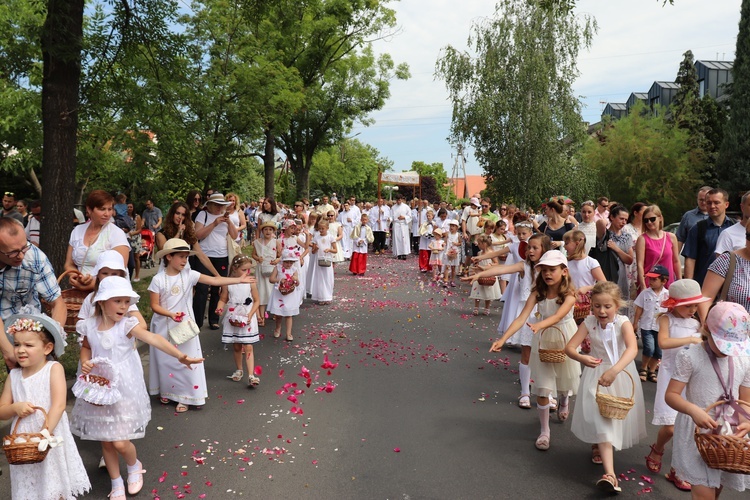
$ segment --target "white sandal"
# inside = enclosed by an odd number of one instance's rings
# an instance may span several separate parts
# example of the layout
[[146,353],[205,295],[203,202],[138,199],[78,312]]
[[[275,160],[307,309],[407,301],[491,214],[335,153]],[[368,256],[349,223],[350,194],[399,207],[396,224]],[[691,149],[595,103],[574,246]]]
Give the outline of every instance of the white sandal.
[[229,379],[234,380],[232,381],[238,382],[242,380],[244,376],[244,374],[242,370],[237,370],[231,375],[226,377]]
[[518,400],[518,404],[519,408],[526,409],[530,409],[531,407],[530,399],[530,395],[527,394],[519,396]]

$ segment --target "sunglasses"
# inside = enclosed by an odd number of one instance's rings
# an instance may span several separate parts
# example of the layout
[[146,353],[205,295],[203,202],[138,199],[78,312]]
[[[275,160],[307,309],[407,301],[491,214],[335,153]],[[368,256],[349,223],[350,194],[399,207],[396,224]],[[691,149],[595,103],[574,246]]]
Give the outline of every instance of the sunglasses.
[[15,193],[13,192],[5,192],[4,195],[7,196],[14,197],[15,195]]
[[503,211],[507,211],[507,208],[505,207],[503,207],[499,210]]
[[295,204],[294,207],[303,207],[303,205],[299,204]]
[[658,218],[656,217],[647,217],[649,218],[645,218],[642,220],[646,223],[652,223],[656,222]]
[[489,205],[481,205],[482,208],[489,208]]

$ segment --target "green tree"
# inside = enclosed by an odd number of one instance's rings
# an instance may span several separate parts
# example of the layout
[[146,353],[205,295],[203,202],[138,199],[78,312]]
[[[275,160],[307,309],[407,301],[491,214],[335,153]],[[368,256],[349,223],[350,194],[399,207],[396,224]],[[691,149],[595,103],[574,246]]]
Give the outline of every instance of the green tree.
[[733,82],[732,91],[729,103],[730,109],[728,122],[724,132],[724,137],[720,147],[716,167],[716,172],[720,185],[732,193],[741,190],[747,190],[750,186],[750,0],[743,0],[741,6],[741,14],[736,45],[736,55],[733,67]]
[[377,194],[377,184],[378,172],[390,170],[392,162],[386,158],[382,157],[377,149],[356,139],[345,138],[335,145],[319,150],[314,155],[310,172],[310,191],[319,191],[325,193],[337,192],[339,199],[345,199],[352,195],[358,198],[373,199]]
[[644,113],[643,105],[639,103],[627,116],[599,130],[597,137],[588,140],[581,151],[580,162],[584,167],[597,170],[603,184],[608,186],[609,196],[627,205],[637,201],[659,204],[667,221],[678,220],[683,211],[694,202],[693,194],[700,184],[700,178],[696,175],[702,165],[690,153],[688,131],[672,126],[666,121],[664,110],[660,109],[657,113]]
[[445,81],[453,106],[451,140],[458,143],[467,142],[474,146],[476,158],[483,167],[491,193],[501,199],[513,199],[522,204],[539,199],[559,191],[558,173],[565,169],[573,152],[584,138],[579,101],[572,91],[572,83],[579,74],[575,62],[580,48],[589,46],[596,27],[595,21],[586,15],[574,16],[569,8],[556,2],[545,3],[523,0],[499,0],[494,16],[474,25],[468,44],[473,53],[461,52],[452,46],[444,47],[436,68],[436,75]]
[[434,179],[435,187],[435,193],[438,197],[431,201],[447,201],[451,190],[447,173],[442,162],[435,162],[430,164],[420,161],[413,161],[411,165],[411,170],[419,173],[421,177],[430,177]]

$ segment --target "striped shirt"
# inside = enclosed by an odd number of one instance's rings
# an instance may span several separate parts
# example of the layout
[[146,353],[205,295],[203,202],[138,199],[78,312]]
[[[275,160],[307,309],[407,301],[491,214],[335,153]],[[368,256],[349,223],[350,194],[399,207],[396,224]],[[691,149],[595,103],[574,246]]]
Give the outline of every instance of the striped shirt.
[[17,314],[22,306],[29,305],[42,310],[40,299],[50,303],[61,296],[61,291],[56,279],[55,273],[49,260],[43,251],[32,245],[26,253],[20,267],[7,266],[0,270],[0,316],[4,321],[13,314]]

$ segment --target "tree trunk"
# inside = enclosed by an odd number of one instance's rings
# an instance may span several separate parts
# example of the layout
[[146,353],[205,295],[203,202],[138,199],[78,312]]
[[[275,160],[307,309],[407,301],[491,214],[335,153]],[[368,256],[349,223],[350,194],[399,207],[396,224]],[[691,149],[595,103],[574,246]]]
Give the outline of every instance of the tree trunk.
[[267,130],[265,133],[266,138],[263,158],[264,162],[264,189],[265,197],[274,197],[275,179],[275,136],[272,130]]
[[297,164],[292,164],[297,190],[297,199],[309,198],[309,176],[312,163],[312,156],[310,155],[303,156],[299,154]]
[[80,77],[81,73],[80,61],[82,46],[82,32],[84,0],[48,0],[47,15],[41,37],[43,60],[42,100],[43,140],[42,178],[44,224],[40,239],[41,247],[49,258],[56,272],[60,273],[63,268],[72,224],[76,169],[76,155]]

